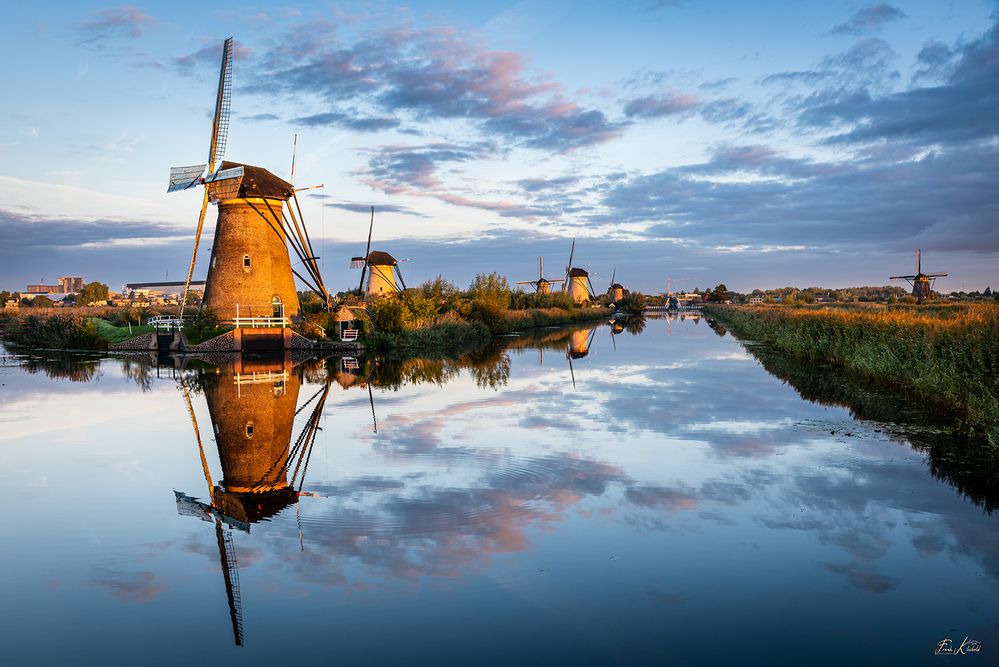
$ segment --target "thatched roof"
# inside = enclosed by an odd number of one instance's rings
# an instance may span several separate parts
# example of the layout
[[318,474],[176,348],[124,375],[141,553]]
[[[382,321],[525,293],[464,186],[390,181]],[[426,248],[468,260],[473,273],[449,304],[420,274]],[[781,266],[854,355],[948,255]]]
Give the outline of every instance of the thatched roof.
[[293,196],[293,186],[287,182],[261,167],[228,161],[223,161],[219,169],[227,169],[242,166],[244,169],[244,173],[237,197],[248,198],[253,197],[275,199],[286,201]]
[[615,283],[611,285],[611,289],[619,289],[623,290],[624,286],[619,283]]
[[395,266],[398,262],[393,256],[386,252],[380,251],[371,251],[367,257],[368,265],[387,266]]
[[589,273],[585,270],[580,268],[571,268],[569,271],[569,277],[588,277]]

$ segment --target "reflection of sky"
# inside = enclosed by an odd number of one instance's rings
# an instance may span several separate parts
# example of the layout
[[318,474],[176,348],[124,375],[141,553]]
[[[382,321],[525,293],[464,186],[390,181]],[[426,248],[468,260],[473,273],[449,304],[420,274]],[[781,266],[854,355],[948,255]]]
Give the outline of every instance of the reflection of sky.
[[[855,664],[922,664],[942,637],[969,635],[994,646],[999,544],[993,520],[929,474],[923,456],[850,419],[846,410],[803,402],[794,389],[768,374],[729,337],[719,337],[704,324],[649,320],[642,335],[619,334],[615,346],[601,327],[588,356],[573,362],[575,390],[564,355],[548,350],[540,367],[536,350],[511,351],[511,381],[499,389],[480,389],[467,371],[443,387],[429,383],[373,392],[379,432],[374,433],[366,390],[332,388],[304,488],[315,495],[234,537],[239,565],[248,645],[233,657],[323,656],[350,663],[427,662],[467,655],[466,662],[659,663],[666,654],[690,663],[730,663],[737,656],[768,655],[767,664]],[[121,659],[155,663],[225,656],[234,650],[212,526],[177,514],[172,488],[205,499],[205,484],[182,398],[171,379],[154,380],[147,393],[122,376],[116,361],[106,361],[92,382],[72,383],[0,366],[0,488],[3,495],[5,617],[14,658],[105,657],[110,636]],[[214,479],[221,476],[203,395],[193,397]]]

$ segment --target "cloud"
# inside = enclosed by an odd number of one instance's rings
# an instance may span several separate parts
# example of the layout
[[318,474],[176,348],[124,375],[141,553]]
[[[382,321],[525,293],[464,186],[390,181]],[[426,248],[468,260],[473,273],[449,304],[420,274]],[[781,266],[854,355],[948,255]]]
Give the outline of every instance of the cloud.
[[856,11],[846,22],[839,24],[832,29],[832,34],[843,34],[858,35],[868,32],[879,30],[884,24],[906,18],[908,17],[903,11],[887,3],[877,3]]
[[396,128],[401,124],[397,118],[364,116],[356,114],[348,114],[340,112],[326,112],[295,118],[293,122],[309,127],[332,126],[360,132],[376,132]]
[[80,31],[88,36],[88,41],[94,41],[111,37],[120,37],[137,38],[142,36],[146,28],[156,25],[156,19],[136,7],[128,5],[122,5],[98,10],[92,14],[94,18],[80,25]]
[[[296,49],[276,46],[262,56],[263,74],[252,88],[259,92],[278,90],[297,95],[309,94],[332,106],[359,99],[391,117],[405,112],[414,122],[461,118],[478,131],[529,147],[562,152],[603,143],[619,136],[627,124],[609,120],[601,110],[585,108],[563,95],[562,86],[546,75],[528,76],[526,58],[515,52],[489,50],[453,28],[397,28],[380,31],[350,44],[339,40],[333,27],[316,28],[303,37],[296,33]],[[305,115],[315,123],[342,126],[344,119],[338,111]]]
[[555,189],[559,189],[574,185],[579,182],[579,178],[575,176],[563,176],[565,177],[547,178],[530,178],[517,181],[517,185],[523,190],[529,192],[537,192]]
[[[217,75],[222,56],[222,44],[218,42],[213,42],[189,54],[175,58],[172,63],[175,69],[184,74],[191,75],[199,73]],[[242,42],[233,40],[233,61],[240,61],[249,59],[253,55],[253,50]]]
[[440,165],[447,163],[460,163],[489,156],[495,152],[496,146],[487,143],[473,144],[457,144],[440,142],[420,145],[386,145],[370,151],[372,155],[368,163],[368,168],[365,172],[365,182],[374,188],[390,194],[405,192],[412,189],[433,190],[443,186],[436,174]]
[[178,234],[178,228],[163,224],[137,221],[116,221],[103,219],[87,220],[57,219],[26,215],[0,209],[0,235],[5,241],[0,247],[0,257],[29,249],[34,250],[58,247],[78,247],[96,244],[162,239],[175,239]]
[[701,103],[697,97],[689,94],[670,93],[661,95],[653,95],[632,99],[625,105],[624,112],[628,117],[651,118],[682,114],[696,109]]
[[[981,252],[999,252],[999,240],[989,231],[999,217],[999,198],[988,184],[999,180],[999,152],[992,145],[971,145],[940,152],[930,152],[917,159],[822,162],[789,158],[763,146],[728,147],[719,150],[710,161],[628,178],[605,191],[600,203],[605,212],[590,214],[594,221],[651,222],[645,233],[651,238],[683,237],[704,245],[764,247],[774,244],[859,250],[925,241],[941,249]],[[767,178],[718,181],[704,175],[721,175],[747,171]]]
[[[407,207],[399,205],[382,203],[380,204],[374,204],[377,213],[393,213],[421,217],[426,217],[424,214]],[[337,202],[323,204],[329,208],[335,208],[355,213],[369,214],[372,204],[355,202]]]
[[[828,139],[830,143],[849,143],[904,140],[923,145],[983,140],[999,136],[999,116],[994,112],[999,104],[999,24],[993,24],[986,34],[958,49],[959,58],[951,65],[951,73],[941,85],[915,88],[900,92],[878,96],[864,88],[837,95],[816,95],[803,103],[799,119],[800,123],[812,127],[842,124],[851,128]],[[922,58],[939,61],[945,54],[924,54]]]

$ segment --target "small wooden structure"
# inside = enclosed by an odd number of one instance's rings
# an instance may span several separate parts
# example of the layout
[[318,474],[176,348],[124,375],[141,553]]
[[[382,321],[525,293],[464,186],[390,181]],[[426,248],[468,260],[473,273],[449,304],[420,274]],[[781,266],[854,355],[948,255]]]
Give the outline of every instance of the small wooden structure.
[[340,340],[346,342],[353,342],[357,340],[360,332],[360,324],[361,318],[365,317],[363,306],[352,307],[345,305],[341,305],[339,309],[334,313],[334,318],[337,324],[337,335]]

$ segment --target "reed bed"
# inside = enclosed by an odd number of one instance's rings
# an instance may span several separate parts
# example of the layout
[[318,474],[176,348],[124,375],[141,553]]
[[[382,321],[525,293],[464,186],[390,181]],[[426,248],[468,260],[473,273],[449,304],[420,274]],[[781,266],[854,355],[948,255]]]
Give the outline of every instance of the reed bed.
[[944,305],[844,307],[715,306],[708,309],[709,313],[726,324],[741,338],[757,341],[801,358],[845,367],[880,383],[892,385],[926,402],[928,409],[946,411],[960,420],[963,428],[986,436],[992,447],[999,448],[999,306],[991,304],[948,304]]

